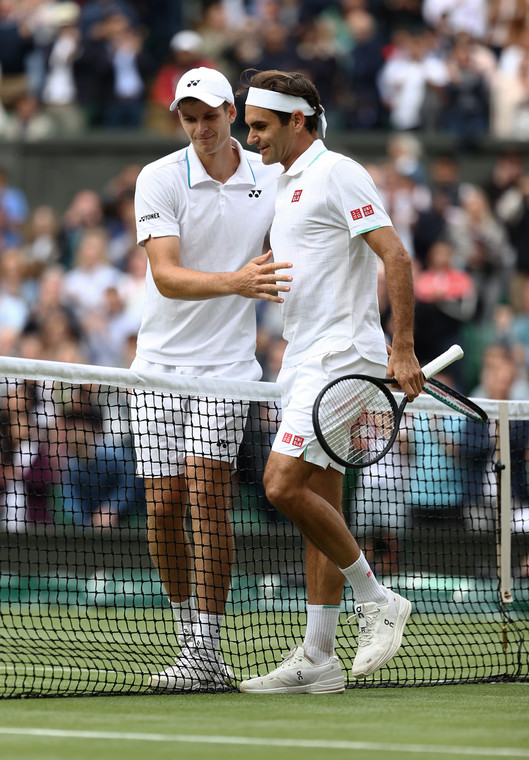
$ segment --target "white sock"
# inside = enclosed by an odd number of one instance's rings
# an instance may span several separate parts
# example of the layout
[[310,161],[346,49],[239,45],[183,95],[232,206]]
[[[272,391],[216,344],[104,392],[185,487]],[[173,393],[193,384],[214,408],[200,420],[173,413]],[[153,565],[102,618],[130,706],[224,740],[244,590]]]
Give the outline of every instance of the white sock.
[[361,553],[359,559],[349,567],[344,569],[340,568],[353,589],[354,598],[357,603],[372,602],[379,604],[385,604],[388,600],[388,592],[386,588],[378,583],[363,553]]
[[194,597],[191,597],[181,602],[170,602],[173,613],[178,625],[178,633],[187,635],[191,633],[193,624],[198,622],[198,613],[195,606],[195,601]]
[[306,656],[315,664],[319,664],[326,663],[334,654],[334,646],[338,621],[340,610],[340,606],[320,605],[315,605],[307,604],[307,624],[303,646]]
[[224,615],[213,615],[200,613],[198,622],[195,623],[194,628],[195,637],[199,645],[216,653],[219,649],[223,620]]

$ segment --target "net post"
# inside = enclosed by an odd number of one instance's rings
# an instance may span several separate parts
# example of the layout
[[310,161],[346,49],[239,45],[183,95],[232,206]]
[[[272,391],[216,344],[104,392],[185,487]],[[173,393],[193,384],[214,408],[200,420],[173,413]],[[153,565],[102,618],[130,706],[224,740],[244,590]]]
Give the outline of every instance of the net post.
[[497,546],[497,553],[498,573],[500,585],[500,599],[503,604],[512,604],[513,600],[511,588],[511,524],[512,508],[511,475],[510,440],[509,425],[509,405],[507,401],[498,401],[498,427],[497,450],[499,461],[502,465],[499,477],[499,498],[498,502],[499,520],[499,536]]

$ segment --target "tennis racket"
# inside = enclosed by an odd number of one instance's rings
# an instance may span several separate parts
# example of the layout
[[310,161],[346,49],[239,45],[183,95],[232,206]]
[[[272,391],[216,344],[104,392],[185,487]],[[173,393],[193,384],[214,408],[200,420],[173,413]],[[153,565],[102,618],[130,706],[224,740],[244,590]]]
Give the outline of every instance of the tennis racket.
[[[317,397],[313,407],[313,422],[316,435],[321,446],[332,459],[343,466],[359,468],[368,466],[383,458],[392,446],[397,436],[400,422],[408,401],[405,395],[399,406],[388,385],[395,385],[395,379],[383,379],[362,375],[348,375],[334,380],[324,387]],[[463,414],[482,421],[486,420],[486,415],[477,405],[438,381],[429,380],[432,376],[463,356],[463,349],[455,345],[422,368],[425,381],[424,390]]]

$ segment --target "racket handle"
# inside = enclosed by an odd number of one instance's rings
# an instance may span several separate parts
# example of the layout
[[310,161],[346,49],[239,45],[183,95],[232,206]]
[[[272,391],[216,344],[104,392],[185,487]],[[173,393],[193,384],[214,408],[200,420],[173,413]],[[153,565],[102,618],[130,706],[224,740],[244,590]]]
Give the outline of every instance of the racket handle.
[[444,369],[452,363],[462,358],[464,353],[460,345],[454,344],[446,351],[427,364],[422,369],[425,380],[428,379]]

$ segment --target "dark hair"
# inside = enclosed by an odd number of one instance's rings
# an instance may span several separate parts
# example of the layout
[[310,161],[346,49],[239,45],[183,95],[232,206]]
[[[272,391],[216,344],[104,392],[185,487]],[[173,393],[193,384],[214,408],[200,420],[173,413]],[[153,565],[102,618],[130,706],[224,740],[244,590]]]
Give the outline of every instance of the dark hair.
[[[242,86],[235,94],[240,95],[246,93],[250,87],[273,91],[303,98],[315,109],[315,116],[305,116],[305,128],[310,132],[316,132],[318,128],[319,117],[323,112],[318,91],[312,82],[299,72],[287,72],[276,70],[258,71],[254,69],[246,69],[241,76]],[[291,114],[270,109],[278,116],[282,125],[286,125],[290,120]]]

